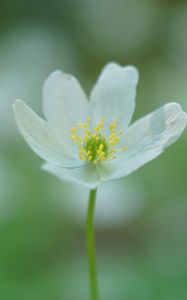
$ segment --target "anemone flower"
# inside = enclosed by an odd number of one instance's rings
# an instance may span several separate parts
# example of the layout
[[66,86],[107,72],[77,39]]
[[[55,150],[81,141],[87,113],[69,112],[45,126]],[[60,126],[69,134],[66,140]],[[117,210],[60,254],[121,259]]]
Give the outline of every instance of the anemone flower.
[[63,180],[84,185],[91,189],[96,188],[101,182],[116,179],[126,176],[161,154],[164,150],[178,139],[186,125],[186,114],[177,103],[168,103],[130,125],[135,106],[135,98],[138,79],[138,70],[132,66],[122,67],[114,63],[109,63],[104,68],[91,93],[89,101],[77,80],[73,76],[65,74],[60,71],[53,72],[45,82],[43,90],[43,109],[46,120],[37,115],[21,100],[15,100],[14,109],[17,123],[24,138],[34,152],[47,162],[41,167]]
[[102,182],[117,179],[128,175],[161,154],[164,150],[178,139],[186,126],[187,116],[178,103],[168,103],[137,121],[131,125],[131,121],[135,107],[136,88],[139,76],[136,68],[132,66],[123,67],[115,63],[109,63],[104,68],[90,94],[89,101],[77,80],[72,76],[59,71],[53,72],[45,82],[43,90],[43,108],[45,119],[41,118],[34,112],[21,100],[16,100],[14,106],[16,120],[21,133],[31,149],[45,161],[42,168],[63,180],[85,186],[91,190],[90,194],[87,218],[87,242],[90,272],[91,300],[98,300],[95,259],[93,221],[95,199],[97,186]]

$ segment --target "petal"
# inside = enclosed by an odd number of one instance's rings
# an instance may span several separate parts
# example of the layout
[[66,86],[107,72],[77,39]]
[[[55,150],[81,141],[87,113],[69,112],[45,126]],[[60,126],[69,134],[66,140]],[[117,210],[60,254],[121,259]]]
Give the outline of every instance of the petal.
[[130,122],[135,108],[135,103],[136,87],[138,80],[138,72],[136,68],[132,66],[121,67],[121,66],[115,63],[108,63],[104,68],[95,86],[92,91],[90,96],[93,108],[94,118],[97,122],[101,117],[105,117],[106,121],[109,123],[117,119],[119,124],[124,130]]
[[131,173],[148,162],[155,158],[159,155],[169,146],[177,140],[183,131],[186,126],[187,120],[187,116],[185,112],[183,112],[180,105],[176,103],[169,103],[164,106],[134,123],[128,130],[125,137],[125,143],[128,147],[128,150],[125,152],[120,154],[115,160],[108,162],[103,163],[99,166],[97,168],[102,180],[105,180],[119,178],[127,175]]
[[63,168],[56,166],[52,164],[45,163],[44,165],[43,163],[42,169],[56,176],[61,180],[66,181],[71,183],[75,183],[86,187],[92,189],[96,188],[100,182],[100,179],[98,175],[94,166],[90,164],[86,164],[83,166],[75,168]]
[[44,114],[47,120],[56,127],[63,133],[68,134],[71,127],[75,126],[78,122],[82,122],[86,120],[86,118],[89,113],[89,103],[80,85],[76,79],[72,75],[65,74],[60,71],[54,71],[48,78],[44,84],[43,91],[43,106]]
[[69,149],[67,149],[63,143],[62,139],[59,138],[58,132],[51,127],[47,122],[38,116],[21,100],[16,100],[13,106],[17,123],[21,133],[26,141],[33,151],[46,161],[62,166],[67,167],[78,166],[83,163],[70,157],[69,153]]

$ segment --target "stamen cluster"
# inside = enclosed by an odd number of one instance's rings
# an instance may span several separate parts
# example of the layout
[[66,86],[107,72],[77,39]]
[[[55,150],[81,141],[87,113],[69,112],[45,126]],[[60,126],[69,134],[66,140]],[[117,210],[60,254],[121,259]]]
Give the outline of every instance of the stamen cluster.
[[71,139],[77,144],[79,151],[79,157],[81,160],[88,161],[96,165],[100,162],[109,159],[114,159],[116,156],[116,152],[123,151],[127,150],[127,146],[124,146],[120,149],[116,148],[123,134],[121,130],[117,132],[117,125],[118,127],[117,121],[111,122],[109,128],[110,132],[109,136],[105,136],[103,132],[104,131],[105,121],[103,117],[101,119],[96,125],[95,128],[92,128],[91,123],[91,117],[88,117],[86,121],[87,122],[79,123],[71,129]]

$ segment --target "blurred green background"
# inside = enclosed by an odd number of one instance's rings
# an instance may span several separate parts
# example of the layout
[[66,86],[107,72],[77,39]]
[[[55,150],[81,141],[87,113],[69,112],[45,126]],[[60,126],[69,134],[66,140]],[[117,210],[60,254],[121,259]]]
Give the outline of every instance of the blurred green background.
[[[151,0],[68,0],[32,0],[0,0],[0,300],[89,300],[87,262],[85,242],[85,218],[88,192],[81,188],[63,183],[40,170],[41,160],[30,150],[21,137],[16,127],[12,110],[12,103],[17,98],[22,98],[37,112],[42,115],[41,106],[41,92],[43,82],[52,70],[61,69],[78,77],[85,90],[89,92],[104,64],[111,60],[124,64],[135,64],[140,72],[140,82],[138,86],[136,119],[169,101],[178,101],[187,112],[187,1]],[[186,162],[187,136],[185,132],[180,140],[160,157],[128,177],[110,184],[104,184],[99,188],[96,215],[97,250],[99,278],[102,300],[187,300],[187,171]]]

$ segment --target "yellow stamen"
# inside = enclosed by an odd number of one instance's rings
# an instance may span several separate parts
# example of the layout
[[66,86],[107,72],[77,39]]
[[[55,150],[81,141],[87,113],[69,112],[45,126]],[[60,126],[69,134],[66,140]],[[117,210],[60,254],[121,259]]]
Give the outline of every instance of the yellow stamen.
[[[70,131],[72,140],[77,144],[79,151],[79,158],[84,161],[87,161],[95,165],[105,160],[114,159],[119,151],[123,152],[123,151],[127,150],[127,146],[124,145],[122,148],[117,148],[117,144],[118,144],[123,134],[122,130],[117,130],[117,121],[111,122],[109,126],[110,132],[109,136],[104,136],[103,132],[104,126],[104,118],[101,118],[99,122],[96,124],[95,128],[91,129],[91,117],[88,117],[86,122],[82,122],[77,124],[77,126],[73,127]],[[83,132],[81,132],[82,128]],[[80,136],[78,133],[80,132]]]
[[87,142],[91,134],[91,130],[87,130],[84,136],[84,141]]
[[97,133],[101,131],[104,127],[104,118],[102,118],[97,124],[95,128],[95,130]]
[[70,131],[70,132],[72,135],[76,133],[78,129],[75,127],[73,127]]
[[114,146],[119,142],[119,138],[116,133],[112,133],[109,137],[109,141],[112,146]]
[[72,135],[71,137],[74,142],[78,142],[80,139],[80,137],[76,135]]
[[117,122],[113,121],[110,125],[110,131],[112,131],[116,130],[117,126]]
[[126,151],[127,149],[128,151],[128,146],[126,145],[124,145],[121,149],[122,152]]
[[92,119],[90,115],[87,119],[87,123],[90,123]]
[[85,122],[83,123],[78,123],[78,127],[82,129],[86,129],[87,127],[87,123]]
[[86,153],[84,149],[85,148],[81,148],[79,152],[79,158],[82,160],[86,160],[87,158]]

